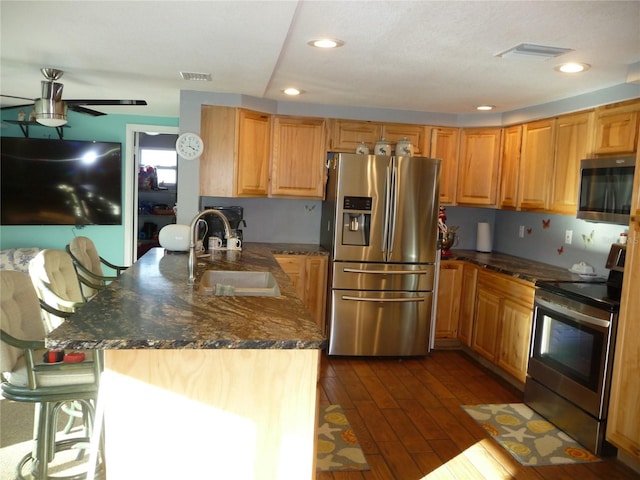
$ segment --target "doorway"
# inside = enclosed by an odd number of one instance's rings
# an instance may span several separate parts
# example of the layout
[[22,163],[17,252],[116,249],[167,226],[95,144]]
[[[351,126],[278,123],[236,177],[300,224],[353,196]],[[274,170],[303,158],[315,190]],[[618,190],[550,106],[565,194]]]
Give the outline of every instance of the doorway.
[[[173,211],[177,194],[177,156],[174,145],[178,135],[178,127],[150,125],[127,125],[127,159],[126,164],[124,221],[125,225],[124,252],[124,259],[127,265],[132,264],[143,253],[157,244],[157,233],[164,225],[175,222]],[[139,175],[141,166],[149,167],[149,175],[143,178],[150,179],[150,183],[143,183],[143,189],[139,188]],[[167,158],[172,158],[176,161],[172,164]]]

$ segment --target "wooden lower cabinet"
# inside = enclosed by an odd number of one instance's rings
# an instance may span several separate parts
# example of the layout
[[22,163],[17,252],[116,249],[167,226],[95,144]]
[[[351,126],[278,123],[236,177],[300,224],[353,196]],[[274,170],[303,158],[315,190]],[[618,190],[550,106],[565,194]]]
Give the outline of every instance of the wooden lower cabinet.
[[526,375],[533,309],[534,287],[532,283],[494,272],[480,271],[478,277],[475,318],[473,328],[472,349],[521,382],[525,381]]
[[479,267],[471,263],[463,262],[462,287],[460,298],[460,313],[458,325],[458,339],[465,345],[470,347],[471,345],[473,330],[473,324],[476,304],[477,279]]
[[274,255],[276,259],[293,284],[299,297],[324,332],[325,326],[326,294],[328,263],[328,259],[326,256],[314,255]]
[[461,303],[462,278],[463,270],[463,262],[450,260],[441,261],[439,273],[435,333],[435,339],[456,339],[458,335],[458,325]]
[[[630,221],[627,249],[616,345],[613,376],[606,439],[619,448],[619,457],[622,450],[635,463],[634,467],[640,469],[640,404],[638,400],[640,396],[640,320],[638,316],[640,309],[640,295],[638,295],[638,286],[640,282],[640,175],[636,174],[635,178],[632,214]],[[635,164],[640,168],[640,153]]]

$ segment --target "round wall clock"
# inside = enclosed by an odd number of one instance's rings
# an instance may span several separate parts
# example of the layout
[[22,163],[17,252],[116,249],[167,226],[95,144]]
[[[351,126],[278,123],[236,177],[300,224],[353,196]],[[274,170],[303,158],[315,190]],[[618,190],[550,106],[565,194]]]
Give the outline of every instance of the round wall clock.
[[186,132],[178,136],[176,143],[176,150],[179,156],[187,160],[191,160],[200,157],[203,152],[204,146],[202,139],[196,133]]

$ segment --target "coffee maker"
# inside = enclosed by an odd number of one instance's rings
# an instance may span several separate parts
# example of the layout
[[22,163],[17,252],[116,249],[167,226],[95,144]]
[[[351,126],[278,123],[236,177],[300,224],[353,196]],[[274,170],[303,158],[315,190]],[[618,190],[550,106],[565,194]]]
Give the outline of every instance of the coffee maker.
[[[242,242],[243,236],[242,230],[239,228],[242,223],[246,228],[246,223],[243,218],[243,207],[237,206],[205,206],[204,209],[215,209],[220,211],[228,220],[234,237],[239,238]],[[222,246],[226,248],[226,241],[223,222],[217,215],[210,214],[203,217],[207,224],[207,232],[205,236],[204,248],[208,248],[208,237],[217,237],[222,239]]]

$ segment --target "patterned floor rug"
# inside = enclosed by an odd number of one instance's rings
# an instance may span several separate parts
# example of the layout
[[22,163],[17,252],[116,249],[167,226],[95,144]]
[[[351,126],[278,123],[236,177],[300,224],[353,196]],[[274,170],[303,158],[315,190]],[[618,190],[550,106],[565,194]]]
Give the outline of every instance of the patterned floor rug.
[[342,408],[338,405],[321,405],[319,414],[317,450],[317,471],[361,471],[370,469],[362,450]]
[[559,429],[522,403],[508,404],[463,405],[462,408],[517,460],[524,465],[533,466],[596,462],[601,460]]

